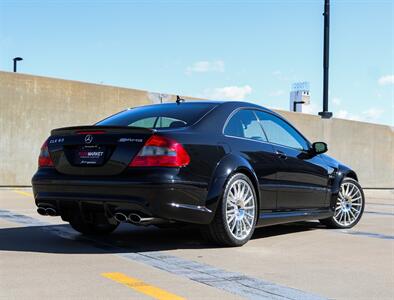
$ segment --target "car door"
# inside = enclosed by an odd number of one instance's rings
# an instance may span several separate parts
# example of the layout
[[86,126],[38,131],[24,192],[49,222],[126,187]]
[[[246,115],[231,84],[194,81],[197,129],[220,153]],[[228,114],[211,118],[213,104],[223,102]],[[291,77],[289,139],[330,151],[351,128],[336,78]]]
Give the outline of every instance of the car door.
[[277,157],[281,161],[277,174],[277,209],[283,210],[306,209],[321,208],[326,207],[326,199],[328,192],[328,169],[322,158],[318,155],[313,156],[309,154],[310,144],[294,127],[284,120],[268,112],[258,111],[256,114],[263,128],[268,140],[273,146]]
[[231,145],[232,153],[236,153],[246,159],[252,167],[258,179],[260,196],[260,210],[276,210],[276,192],[272,185],[276,179],[278,167],[280,163],[274,152],[273,147],[267,140],[260,124],[253,110],[247,109],[242,109],[235,112],[228,121],[223,131],[227,144]]

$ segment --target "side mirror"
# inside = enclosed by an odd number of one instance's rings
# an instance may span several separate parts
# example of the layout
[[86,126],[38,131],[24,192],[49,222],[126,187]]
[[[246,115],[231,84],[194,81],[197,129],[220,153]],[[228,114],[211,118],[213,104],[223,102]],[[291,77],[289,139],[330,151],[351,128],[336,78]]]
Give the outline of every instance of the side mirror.
[[315,154],[321,154],[327,152],[328,148],[327,149],[327,144],[323,142],[316,142],[312,144],[312,148],[311,149],[314,155]]

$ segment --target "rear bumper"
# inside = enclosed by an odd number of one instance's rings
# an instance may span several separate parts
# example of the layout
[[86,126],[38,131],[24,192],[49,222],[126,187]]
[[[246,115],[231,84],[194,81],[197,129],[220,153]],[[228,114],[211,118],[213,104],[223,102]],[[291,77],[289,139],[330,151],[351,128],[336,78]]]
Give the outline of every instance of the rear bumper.
[[[112,217],[116,211],[137,212],[141,214],[173,221],[177,221],[200,224],[209,224],[213,217],[213,212],[204,206],[207,193],[207,184],[184,180],[179,180],[167,173],[159,177],[156,171],[152,175],[136,176],[127,173],[121,176],[101,177],[87,177],[66,176],[59,174],[55,169],[39,169],[32,179],[33,191],[36,205],[53,206],[65,220],[69,214],[79,210],[83,214],[91,212],[104,212],[107,217]],[[137,177],[144,177],[143,181]]]

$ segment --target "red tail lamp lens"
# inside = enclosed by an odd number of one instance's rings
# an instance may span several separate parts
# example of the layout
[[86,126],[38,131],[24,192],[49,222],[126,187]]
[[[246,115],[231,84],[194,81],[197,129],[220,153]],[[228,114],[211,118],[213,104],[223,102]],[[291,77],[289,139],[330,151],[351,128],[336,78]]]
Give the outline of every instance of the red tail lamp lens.
[[134,167],[182,167],[187,166],[190,162],[190,157],[182,145],[176,141],[165,137],[154,135],[150,138],[149,138],[143,147],[129,165],[129,166]]
[[41,167],[53,167],[54,165],[49,153],[48,146],[47,144],[48,140],[46,140],[42,146],[41,149],[38,161],[38,166]]

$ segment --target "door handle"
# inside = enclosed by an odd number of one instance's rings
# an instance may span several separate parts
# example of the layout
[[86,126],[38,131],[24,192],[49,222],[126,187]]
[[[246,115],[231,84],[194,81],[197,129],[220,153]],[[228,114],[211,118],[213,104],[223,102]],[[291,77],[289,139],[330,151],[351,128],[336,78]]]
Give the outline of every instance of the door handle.
[[283,152],[278,150],[275,152],[278,157],[282,159],[287,159],[287,155]]

